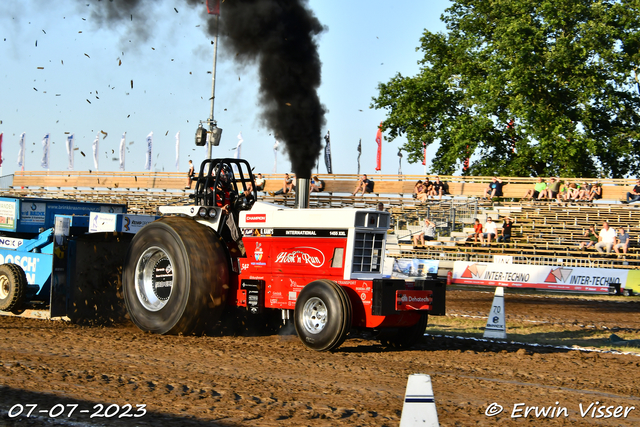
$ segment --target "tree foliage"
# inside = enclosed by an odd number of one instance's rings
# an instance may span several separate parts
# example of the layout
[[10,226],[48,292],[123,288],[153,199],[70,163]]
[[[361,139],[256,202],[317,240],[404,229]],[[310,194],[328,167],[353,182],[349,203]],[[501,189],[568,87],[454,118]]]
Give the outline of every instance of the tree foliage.
[[603,175],[617,178],[639,173],[640,167],[640,86],[637,75],[640,62],[640,2],[636,0],[453,0],[453,4],[441,18],[447,25],[447,34],[425,31],[418,49],[424,53],[419,74],[413,77],[396,76],[378,87],[379,95],[373,99],[372,108],[386,109],[387,117],[383,124],[391,139],[405,134],[408,142],[402,148],[409,153],[409,162],[421,161],[423,145],[440,142],[433,164],[433,172],[449,175],[462,169],[466,158],[471,161],[464,175],[547,176],[553,175],[591,177]]

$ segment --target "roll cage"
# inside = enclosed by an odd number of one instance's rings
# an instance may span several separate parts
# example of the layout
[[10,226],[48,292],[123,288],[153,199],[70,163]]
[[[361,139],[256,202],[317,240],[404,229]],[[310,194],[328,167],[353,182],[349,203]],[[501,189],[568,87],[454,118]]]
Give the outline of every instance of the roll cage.
[[[220,194],[220,185],[227,185],[227,189],[231,196],[231,202],[234,208],[238,210],[249,210],[257,198],[257,191],[254,184],[254,177],[249,164],[246,160],[240,159],[224,158],[222,159],[209,159],[205,160],[201,163],[199,173],[197,177],[194,193],[190,197],[194,198],[196,206],[214,206],[217,198],[224,200],[224,195]],[[244,197],[244,193],[250,189],[250,197]]]

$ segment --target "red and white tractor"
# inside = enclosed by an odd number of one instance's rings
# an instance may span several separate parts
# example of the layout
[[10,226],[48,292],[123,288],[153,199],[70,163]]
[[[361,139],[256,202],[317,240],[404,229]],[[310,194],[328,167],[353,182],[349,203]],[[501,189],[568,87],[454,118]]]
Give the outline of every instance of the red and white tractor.
[[[390,213],[382,211],[350,208],[330,209],[288,208],[274,204],[258,202],[250,166],[246,161],[233,159],[210,159],[202,163],[193,196],[195,204],[191,206],[168,206],[160,208],[161,218],[147,225],[135,235],[127,253],[123,274],[124,299],[131,319],[141,330],[164,334],[190,334],[198,331],[203,325],[220,319],[227,307],[242,307],[249,317],[280,310],[284,322],[293,322],[297,334],[306,347],[317,351],[333,350],[342,344],[352,328],[372,329],[384,344],[396,346],[410,346],[423,337],[429,314],[444,315],[446,282],[434,276],[413,282],[385,277],[384,272],[386,235],[390,225]],[[296,190],[299,202],[308,195],[308,183],[301,179]]]

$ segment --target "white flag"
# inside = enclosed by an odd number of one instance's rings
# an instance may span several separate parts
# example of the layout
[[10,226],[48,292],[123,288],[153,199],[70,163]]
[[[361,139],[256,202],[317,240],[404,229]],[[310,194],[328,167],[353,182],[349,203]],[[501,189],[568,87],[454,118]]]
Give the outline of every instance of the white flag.
[[119,150],[119,167],[121,171],[125,171],[125,150],[126,132],[124,132],[121,139]]
[[241,157],[241,144],[243,143],[243,139],[241,131],[238,135],[238,140],[239,140],[236,147],[235,159],[240,159]]
[[25,152],[24,148],[25,140],[25,133],[23,132],[20,137],[19,144],[19,150],[17,162],[18,166],[21,170],[24,170],[24,164]]
[[[235,151],[234,159],[240,159],[241,157],[241,146],[243,142],[242,134],[241,131],[238,135],[238,142]],[[233,165],[234,173],[239,173],[237,165]]]
[[68,155],[68,169],[73,171],[74,167],[74,152],[73,154],[74,146],[74,134],[70,134],[67,138],[66,143],[66,147]]
[[176,171],[179,172],[180,171],[179,166],[179,154],[180,138],[180,134],[179,130],[176,134],[175,139],[176,137],[176,148],[175,146],[176,154],[176,163],[175,161]]
[[273,173],[277,173],[277,155],[279,144],[279,143],[276,139],[273,147],[274,153],[274,160]]
[[45,169],[49,169],[49,143],[50,135],[48,132],[43,139],[42,141],[43,151],[43,155],[41,163],[41,167]]
[[92,146],[93,152],[94,167],[96,171],[99,170],[98,154],[99,150],[99,134],[97,134]]
[[146,159],[145,166],[145,170],[146,170],[150,171],[151,169],[152,153],[153,137],[153,132],[150,132],[146,139],[147,145]]

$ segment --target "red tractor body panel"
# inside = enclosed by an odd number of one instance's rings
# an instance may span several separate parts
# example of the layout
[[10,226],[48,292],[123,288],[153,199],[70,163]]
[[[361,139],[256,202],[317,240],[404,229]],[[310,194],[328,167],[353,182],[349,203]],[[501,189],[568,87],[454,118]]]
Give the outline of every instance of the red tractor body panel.
[[[228,302],[232,305],[247,307],[251,297],[243,284],[250,282],[264,288],[260,290],[260,308],[294,310],[298,296],[306,285],[318,279],[328,279],[337,283],[345,289],[353,307],[352,326],[369,328],[410,326],[416,323],[422,313],[431,311],[431,290],[413,290],[413,282],[406,282],[402,287],[405,292],[398,291],[390,294],[396,311],[385,315],[373,315],[374,279],[383,278],[384,241],[388,222],[388,213],[375,211],[350,209],[313,210],[312,213],[325,214],[325,218],[309,227],[308,222],[300,223],[311,210],[284,209],[280,208],[256,213],[256,207],[239,218],[247,257],[238,259],[238,273],[233,279],[231,297]],[[368,247],[364,250],[354,243],[357,232],[366,237]],[[354,262],[363,262],[366,258],[367,266],[353,269]],[[359,215],[364,215],[364,219],[356,220]],[[377,233],[373,238],[367,232]],[[364,226],[356,227],[358,221]]]

